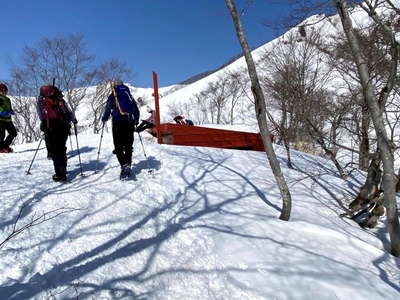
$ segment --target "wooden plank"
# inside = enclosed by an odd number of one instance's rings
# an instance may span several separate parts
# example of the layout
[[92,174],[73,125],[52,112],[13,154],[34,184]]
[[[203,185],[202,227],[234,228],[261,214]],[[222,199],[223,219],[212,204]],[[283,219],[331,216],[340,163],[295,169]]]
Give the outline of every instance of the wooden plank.
[[264,151],[262,140],[260,134],[220,129],[216,129],[194,126],[189,126],[174,124],[160,124],[160,132],[162,139],[162,143],[177,145],[198,146],[222,148],[239,149],[260,151]]

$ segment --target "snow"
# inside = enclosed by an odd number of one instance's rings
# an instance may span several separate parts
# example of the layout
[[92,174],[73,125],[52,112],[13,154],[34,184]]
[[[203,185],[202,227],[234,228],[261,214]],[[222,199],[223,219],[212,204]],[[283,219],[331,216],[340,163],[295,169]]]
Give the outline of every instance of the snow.
[[329,161],[299,152],[293,151],[293,160],[296,170],[286,169],[284,149],[274,146],[294,200],[291,219],[288,223],[278,219],[281,203],[279,192],[264,152],[257,152],[209,148],[157,145],[151,137],[142,134],[147,160],[136,135],[134,147],[134,180],[124,182],[118,181],[119,167],[114,155],[111,134],[106,131],[100,153],[99,172],[95,172],[100,135],[80,134],[79,139],[84,176],[80,176],[79,162],[76,151],[71,150],[68,169],[70,182],[65,184],[51,182],[52,163],[46,159],[46,151],[41,148],[31,170],[32,175],[25,174],[38,143],[17,145],[13,154],[0,154],[1,220],[0,242],[10,234],[21,207],[25,205],[16,227],[25,225],[35,216],[61,208],[64,213],[32,227],[11,239],[0,251],[0,299],[311,299],[400,299],[400,260],[390,256],[386,250],[388,237],[383,234],[386,230],[383,221],[373,230],[364,230],[351,220],[338,217],[366,177],[360,172],[354,172],[348,181],[340,179]]
[[[159,145],[149,136],[142,134],[146,156],[137,135],[134,146],[134,180],[123,182],[118,180],[120,169],[114,154],[111,133],[106,130],[98,164],[97,157],[100,136],[81,132],[79,140],[84,176],[80,175],[79,161],[76,149],[69,149],[69,184],[52,183],[53,168],[42,145],[31,170],[32,175],[25,174],[39,143],[16,145],[12,154],[0,154],[1,201],[0,212],[0,244],[12,231],[15,224],[18,229],[38,218],[42,222],[23,231],[0,248],[0,299],[274,299],[400,299],[400,259],[392,257],[387,251],[389,241],[385,220],[380,220],[376,229],[365,230],[349,219],[340,217],[365,180],[365,174],[354,170],[348,180],[341,180],[330,161],[292,150],[293,170],[287,168],[285,150],[274,145],[292,196],[292,211],[290,222],[280,221],[281,197],[265,154],[259,152]],[[243,57],[223,69],[189,85],[163,87],[159,89],[162,122],[173,121],[168,105],[183,105],[226,71],[237,71],[246,66]],[[325,34],[342,31],[337,15],[318,25]],[[259,132],[255,124],[207,125],[201,126],[253,132]],[[80,126],[91,124],[89,106],[83,102],[77,113]],[[130,86],[135,98],[142,97],[151,105],[153,89]],[[253,50],[255,60],[281,40],[284,36]],[[366,14],[358,9],[352,17],[356,25],[366,25]],[[143,106],[142,118],[148,117]],[[92,86],[87,93],[95,91]]]

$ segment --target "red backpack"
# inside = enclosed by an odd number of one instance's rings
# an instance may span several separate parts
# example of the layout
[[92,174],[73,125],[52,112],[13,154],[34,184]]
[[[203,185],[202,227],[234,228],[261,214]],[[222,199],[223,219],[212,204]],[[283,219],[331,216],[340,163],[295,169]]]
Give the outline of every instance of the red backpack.
[[52,86],[42,86],[40,89],[40,95],[41,107],[44,118],[48,121],[58,119],[58,120],[67,121],[67,110],[61,97],[62,95],[60,91],[56,87]]

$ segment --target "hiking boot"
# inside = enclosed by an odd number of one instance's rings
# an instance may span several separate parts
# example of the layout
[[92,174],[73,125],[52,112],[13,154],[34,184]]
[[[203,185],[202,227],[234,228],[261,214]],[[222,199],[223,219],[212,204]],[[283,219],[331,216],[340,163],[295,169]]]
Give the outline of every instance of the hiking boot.
[[120,179],[125,179],[129,177],[130,177],[131,173],[131,169],[130,165],[127,164],[122,166],[121,167]]
[[13,151],[13,149],[9,147],[1,149],[0,148],[0,153],[12,153]]
[[52,176],[53,181],[58,182],[66,182],[67,180],[66,176],[59,176],[55,174],[55,175]]

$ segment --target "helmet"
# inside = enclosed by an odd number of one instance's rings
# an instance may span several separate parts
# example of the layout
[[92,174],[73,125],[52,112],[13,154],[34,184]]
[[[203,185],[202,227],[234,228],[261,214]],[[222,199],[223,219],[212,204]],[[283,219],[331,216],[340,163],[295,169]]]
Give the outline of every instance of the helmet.
[[184,117],[179,115],[175,117],[174,116],[173,120],[178,123],[182,120],[184,119]]
[[0,92],[7,93],[8,92],[8,88],[7,88],[6,84],[2,83],[0,83]]

